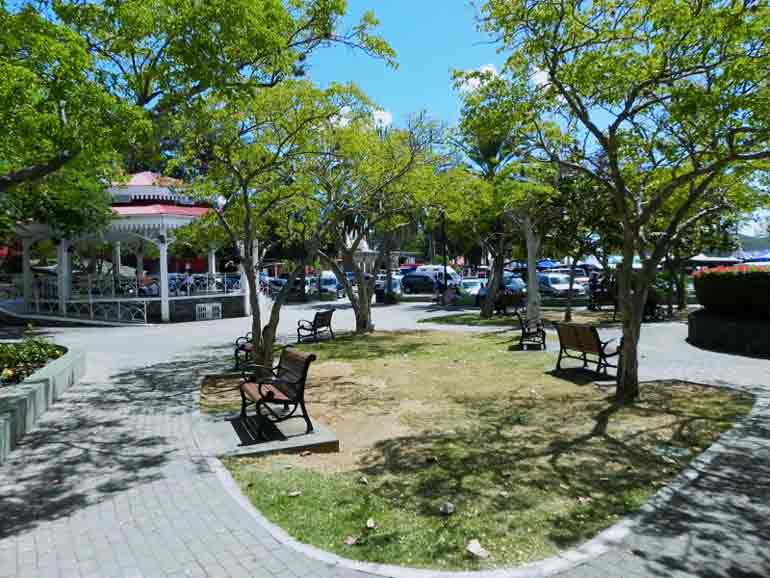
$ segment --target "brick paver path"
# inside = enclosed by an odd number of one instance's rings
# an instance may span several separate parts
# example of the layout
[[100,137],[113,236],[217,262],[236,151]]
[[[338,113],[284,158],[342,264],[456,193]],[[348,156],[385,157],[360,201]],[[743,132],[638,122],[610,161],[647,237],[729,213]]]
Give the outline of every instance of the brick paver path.
[[[88,352],[88,372],[84,381],[70,390],[0,469],[0,577],[165,578],[188,576],[215,577],[351,577],[365,574],[323,564],[276,542],[226,491],[193,439],[196,381],[201,372],[228,366],[232,338],[246,331],[242,319],[218,322],[142,328],[55,330],[57,340]],[[672,378],[749,388],[760,396],[757,408],[744,426],[735,430],[693,471],[687,487],[648,512],[623,546],[560,575],[565,578],[661,576],[668,577],[746,578],[770,576],[770,362],[698,351],[684,343],[686,328],[680,324],[650,326],[644,330],[642,363],[645,378]],[[404,305],[374,319],[386,328],[412,328],[420,308]],[[287,311],[281,328],[289,335],[302,311],[296,308]],[[340,312],[337,322],[348,323],[349,313]]]

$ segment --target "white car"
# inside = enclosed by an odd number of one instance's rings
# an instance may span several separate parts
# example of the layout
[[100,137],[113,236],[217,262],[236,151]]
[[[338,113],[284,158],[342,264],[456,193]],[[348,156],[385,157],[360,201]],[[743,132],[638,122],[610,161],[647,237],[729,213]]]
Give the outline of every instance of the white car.
[[[576,285],[587,286],[590,280],[589,276],[583,268],[577,267],[574,273],[575,275],[574,280]],[[568,267],[566,268],[560,268],[550,269],[545,273],[550,274],[556,274],[565,275],[569,277],[571,271]]]
[[[555,297],[567,297],[569,293],[569,288],[570,280],[569,275],[547,272],[549,273],[542,273],[538,275],[540,292],[544,295]],[[575,281],[573,285],[572,294],[573,297],[586,296],[586,288]]]

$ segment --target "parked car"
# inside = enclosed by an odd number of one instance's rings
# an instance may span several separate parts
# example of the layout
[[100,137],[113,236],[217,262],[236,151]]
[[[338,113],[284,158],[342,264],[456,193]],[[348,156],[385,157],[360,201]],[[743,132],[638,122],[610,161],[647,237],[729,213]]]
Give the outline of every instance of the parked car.
[[401,284],[403,292],[407,294],[414,293],[432,293],[437,289],[437,284],[433,277],[427,274],[415,273],[410,273],[402,277]]
[[[590,280],[589,276],[583,268],[577,267],[575,270],[575,279],[574,277],[575,284],[578,284],[582,286],[587,286]],[[571,270],[568,266],[567,268],[560,268],[550,269],[547,274],[558,274],[570,276]]]
[[334,274],[330,271],[325,271],[321,273],[320,282],[320,294],[335,294],[338,299],[342,297],[344,293],[342,285],[339,284]]
[[462,280],[459,290],[461,294],[473,297],[476,305],[479,306],[482,298],[486,295],[486,279],[472,278],[467,278]]
[[[543,273],[538,275],[540,292],[544,295],[554,297],[568,297],[570,280],[568,275],[549,273]],[[572,293],[573,297],[586,295],[586,289],[578,283],[574,283]]]
[[526,294],[527,288],[526,284],[521,277],[517,276],[513,276],[505,280],[504,284],[504,288],[514,293]]
[[[444,283],[444,265],[423,265],[416,268],[416,273],[425,274],[431,276],[442,287]],[[459,287],[462,279],[452,267],[447,266],[446,269],[449,287]]]

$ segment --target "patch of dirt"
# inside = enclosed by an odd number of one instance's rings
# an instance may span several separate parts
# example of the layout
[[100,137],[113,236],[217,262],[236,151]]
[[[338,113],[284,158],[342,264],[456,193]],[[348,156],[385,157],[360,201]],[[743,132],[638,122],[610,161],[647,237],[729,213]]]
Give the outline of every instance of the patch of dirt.
[[[436,411],[436,405],[417,400],[397,400],[394,388],[388,385],[385,379],[363,376],[354,376],[354,367],[349,363],[331,361],[315,364],[306,388],[306,400],[311,420],[323,424],[334,432],[340,441],[340,452],[302,456],[274,456],[258,460],[262,466],[273,468],[280,464],[294,464],[326,472],[352,471],[361,468],[360,459],[380,441],[392,439],[422,431],[422,424],[429,425],[429,415]],[[240,375],[207,376],[201,384],[201,402],[204,410],[213,411],[229,410],[236,412],[240,407],[240,395],[238,389],[241,382]]]

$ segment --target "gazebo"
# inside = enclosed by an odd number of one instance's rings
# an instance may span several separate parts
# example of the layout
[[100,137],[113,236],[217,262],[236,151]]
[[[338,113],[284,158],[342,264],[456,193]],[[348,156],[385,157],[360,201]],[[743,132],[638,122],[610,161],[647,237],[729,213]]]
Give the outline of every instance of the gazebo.
[[[205,215],[211,209],[185,195],[183,182],[148,172],[142,172],[131,176],[126,183],[112,186],[108,190],[112,197],[113,218],[103,230],[95,234],[69,239],[55,239],[53,231],[45,224],[30,224],[19,226],[17,232],[22,242],[22,283],[23,307],[15,313],[24,317],[51,316],[95,322],[120,323],[145,323],[201,320],[249,315],[248,287],[241,268],[232,274],[216,272],[216,247],[211,247],[208,253],[208,271],[202,274],[168,273],[168,246],[173,242],[176,230]],[[72,272],[72,255],[75,243],[92,241],[112,244],[111,270],[106,274],[93,271]],[[57,247],[56,277],[34,273],[31,261],[31,250],[35,242],[53,238]],[[144,248],[149,245],[156,246],[159,254],[157,274],[146,277]],[[136,264],[132,275],[125,275],[122,250],[125,245],[138,246],[134,251]]]

